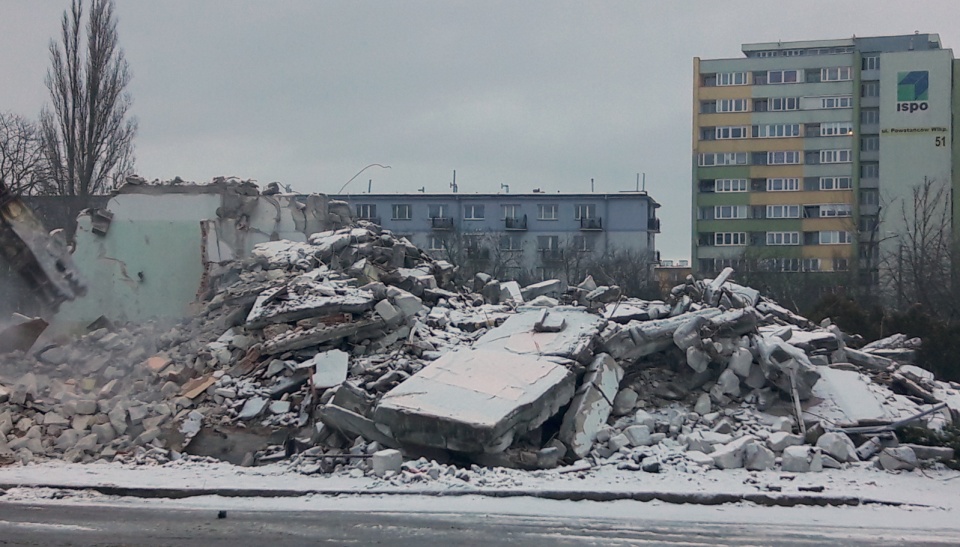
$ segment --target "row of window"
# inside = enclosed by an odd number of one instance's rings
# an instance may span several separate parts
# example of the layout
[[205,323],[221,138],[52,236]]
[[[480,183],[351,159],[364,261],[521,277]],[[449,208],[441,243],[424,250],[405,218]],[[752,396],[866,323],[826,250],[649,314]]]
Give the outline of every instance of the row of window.
[[698,155],[698,165],[702,167],[740,165],[786,165],[848,163],[852,162],[852,153],[850,149],[829,149],[816,151],[800,151],[796,150],[784,151],[773,151],[749,153],[745,152],[729,152],[703,153]]
[[[841,46],[839,47],[809,48],[802,48],[770,50],[764,50],[748,53],[748,57],[762,58],[785,57],[792,57],[816,55],[826,55],[852,53],[854,50],[854,46]],[[864,57],[863,60],[872,59],[876,59],[876,68],[879,68],[879,56],[874,56],[870,57]],[[866,65],[862,69],[867,70]]]
[[[463,220],[485,220],[485,204],[463,204]],[[537,220],[559,220],[559,204],[537,204]],[[413,206],[409,204],[392,204],[391,208],[392,220],[411,220],[413,216]],[[576,204],[574,210],[575,220],[596,218],[596,204]],[[377,204],[357,204],[355,209],[357,217],[361,219],[377,219]],[[428,218],[450,218],[451,212],[449,206],[444,204],[429,204],[428,209]],[[503,204],[501,208],[501,220],[521,218],[522,213],[520,204]]]
[[[523,236],[509,235],[501,235],[497,242],[497,248],[502,251],[523,252]],[[478,251],[485,248],[484,241],[489,236],[481,235],[464,234],[462,242],[468,256],[474,251]],[[536,251],[561,251],[560,236],[550,235],[552,236],[537,236]],[[570,250],[589,252],[594,250],[594,238],[583,236],[573,236],[570,241]],[[428,239],[428,250],[435,251],[444,251],[450,247],[450,239],[442,235],[431,235]]]
[[[801,179],[790,177],[777,177],[773,178],[759,179],[765,183],[765,188],[767,192],[788,191],[801,191]],[[714,179],[713,184],[713,190],[717,193],[732,193],[747,192],[751,183],[750,179],[739,178],[737,179]],[[817,177],[818,189],[822,191],[845,190],[852,190],[852,178],[848,176]]]
[[853,122],[824,122],[810,124],[790,123],[767,124],[748,126],[727,126],[705,127],[701,129],[701,140],[717,140],[759,138],[784,138],[801,136],[803,127],[807,127],[806,137],[820,136],[847,136],[853,134]]
[[714,113],[725,113],[748,112],[752,110],[757,112],[778,111],[814,110],[829,109],[845,109],[853,107],[853,97],[849,95],[833,95],[829,96],[809,97],[783,97],[752,99],[742,98],[721,99],[702,101],[700,107],[700,112],[705,114]]
[[[853,242],[853,234],[848,231],[821,231],[817,232],[805,232],[803,244],[809,245],[816,244],[823,245],[848,244]],[[792,232],[765,232],[765,244],[769,246],[801,246],[801,232],[794,231]],[[716,246],[746,246],[750,244],[747,232],[717,232],[713,234],[712,244]]]
[[843,203],[831,203],[827,204],[802,205],[796,204],[754,205],[718,205],[710,207],[701,207],[698,211],[698,218],[702,220],[709,220],[758,219],[813,218],[824,218],[847,217],[852,216],[852,205]]
[[815,69],[787,69],[749,72],[731,72],[708,74],[701,74],[702,85],[706,87],[721,86],[752,85],[830,82],[849,81],[853,80],[853,71],[851,66],[840,66]]
[[698,259],[700,270],[704,272],[718,272],[727,267],[731,267],[740,272],[752,270],[775,272],[814,272],[823,271],[824,263],[833,265],[833,272],[849,271],[849,258],[837,257],[831,259],[809,258],[774,258],[752,261],[736,258]]

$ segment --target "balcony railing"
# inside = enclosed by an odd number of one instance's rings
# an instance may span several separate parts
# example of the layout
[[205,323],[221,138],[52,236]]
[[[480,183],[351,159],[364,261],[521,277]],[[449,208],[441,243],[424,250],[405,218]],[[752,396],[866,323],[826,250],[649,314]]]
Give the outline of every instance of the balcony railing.
[[559,249],[539,249],[538,251],[541,256],[541,260],[544,262],[558,262],[563,260],[563,251]]
[[449,217],[432,217],[431,220],[432,230],[452,230],[454,227],[453,218]]
[[603,231],[602,222],[602,218],[591,218],[582,217],[580,220],[580,230],[585,231]]
[[648,231],[651,231],[659,233],[660,231],[660,218],[652,218],[648,220]]
[[516,230],[518,231],[527,230],[527,215],[523,215],[523,217],[513,218],[504,218],[505,226],[505,230]]

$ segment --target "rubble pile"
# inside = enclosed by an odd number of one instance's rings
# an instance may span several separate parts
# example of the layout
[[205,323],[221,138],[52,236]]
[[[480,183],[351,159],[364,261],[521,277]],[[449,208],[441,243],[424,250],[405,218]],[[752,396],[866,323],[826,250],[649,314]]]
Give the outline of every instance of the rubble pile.
[[202,311],[177,325],[102,326],[73,341],[0,355],[0,463],[58,457],[75,463],[102,460],[162,463],[184,457],[212,457],[248,466],[284,460],[301,473],[343,471],[417,480],[460,476],[453,464],[581,471],[600,464],[647,472],[741,468],[809,472],[871,459],[885,469],[909,469],[922,459],[953,459],[950,449],[899,445],[894,430],[905,423],[937,430],[960,420],[960,390],[912,364],[919,341],[896,336],[856,349],[858,341],[828,323],[817,326],[732,280],[730,268],[711,280],[686,280],[664,302],[622,298],[618,287],[599,286],[590,278],[571,288],[554,279],[524,287],[479,273],[468,288],[454,285],[455,265],[434,259],[403,238],[362,220],[357,226],[314,234],[306,242],[274,241],[258,245],[250,259],[220,265],[211,281]]

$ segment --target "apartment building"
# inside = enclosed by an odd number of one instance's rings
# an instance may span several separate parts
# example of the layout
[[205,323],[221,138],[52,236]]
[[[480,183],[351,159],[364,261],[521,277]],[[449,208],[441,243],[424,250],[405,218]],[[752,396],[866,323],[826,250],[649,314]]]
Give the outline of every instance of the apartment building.
[[644,191],[635,192],[570,194],[538,192],[526,194],[464,194],[460,193],[360,194],[339,196],[352,205],[356,218],[369,220],[409,239],[413,243],[439,257],[458,260],[478,271],[497,269],[496,274],[506,279],[525,273],[544,279],[562,277],[570,263],[626,249],[649,256],[651,273],[655,257],[655,235],[661,230],[656,210],[660,205]]
[[778,272],[822,272],[857,271],[861,283],[877,283],[880,250],[903,226],[902,204],[911,199],[912,187],[932,179],[953,186],[955,147],[951,136],[957,98],[954,83],[956,62],[950,49],[942,49],[938,34],[920,34],[829,40],[743,44],[743,58],[694,60],[692,266],[698,273],[709,274],[726,266],[759,268]]

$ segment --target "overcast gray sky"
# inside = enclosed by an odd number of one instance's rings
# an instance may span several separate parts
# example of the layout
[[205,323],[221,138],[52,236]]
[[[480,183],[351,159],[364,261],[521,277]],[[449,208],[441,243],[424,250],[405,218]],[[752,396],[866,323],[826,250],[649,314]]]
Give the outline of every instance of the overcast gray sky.
[[[134,74],[130,90],[141,129],[136,142],[138,172],[148,178],[206,181],[221,174],[291,184],[296,191],[334,193],[361,168],[373,162],[392,166],[390,170],[371,168],[349,185],[352,191],[365,190],[369,178],[374,192],[448,191],[453,169],[461,192],[498,192],[503,182],[514,192],[545,191],[586,192],[593,177],[598,193],[635,189],[636,172],[646,173],[646,189],[662,206],[663,231],[657,242],[664,259],[690,257],[692,58],[740,57],[740,43],[937,32],[945,48],[960,47],[960,1],[776,0],[705,1],[376,1],[118,0],[119,35]],[[0,109],[35,118],[48,99],[43,81],[49,62],[48,46],[69,0],[0,0]]]

